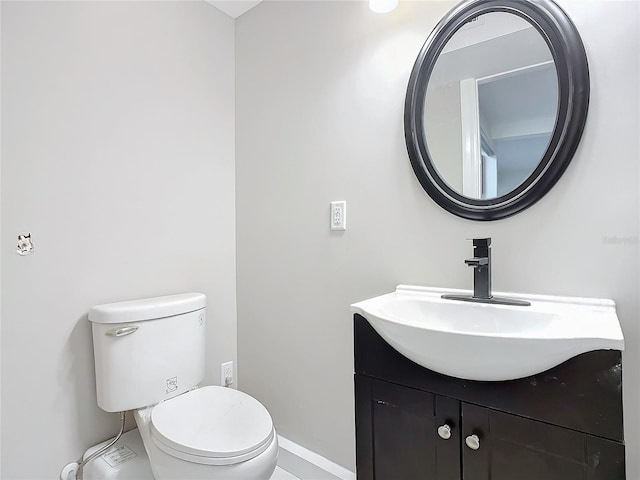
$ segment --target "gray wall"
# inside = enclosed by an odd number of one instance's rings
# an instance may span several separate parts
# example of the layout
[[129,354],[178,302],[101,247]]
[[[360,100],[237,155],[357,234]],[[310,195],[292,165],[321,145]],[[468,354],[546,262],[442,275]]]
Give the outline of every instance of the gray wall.
[[[91,340],[85,313],[92,304],[197,289],[208,294],[210,322],[208,383],[217,383],[219,361],[235,358],[235,260],[237,251],[240,386],[268,405],[280,434],[353,469],[353,419],[351,302],[392,290],[398,282],[461,288],[471,286],[471,274],[461,261],[471,250],[466,238],[485,235],[494,237],[494,287],[498,290],[614,298],[627,340],[624,364],[629,480],[639,479],[640,419],[636,408],[640,401],[640,330],[638,326],[638,156],[639,10],[637,2],[562,2],[583,35],[591,65],[592,97],[585,137],[570,168],[544,200],[514,218],[486,224],[457,219],[438,208],[421,189],[410,168],[403,140],[402,108],[409,71],[426,36],[452,2],[404,2],[392,15],[372,15],[364,2],[266,2],[236,20],[236,101],[234,113],[234,21],[202,2],[140,2],[2,2],[2,90],[1,241],[2,478],[56,478],[62,465],[117,429],[116,417],[100,411],[95,402]],[[330,200],[348,201],[348,231],[329,232]],[[16,235],[32,232],[37,253],[24,259],[15,254]],[[234,231],[234,200],[237,204],[237,246]],[[234,131],[237,136],[234,190]]]
[[[639,17],[639,2],[609,1],[575,2],[560,0],[581,33],[590,61],[592,89],[589,117],[582,142],[571,165],[554,189],[540,202],[515,217],[485,224],[460,219],[440,209],[421,189],[410,168],[403,137],[403,101],[409,73],[419,49],[438,19],[454,4],[447,2],[404,2],[390,15],[372,15],[365,2],[265,2],[236,20],[236,141],[239,368],[242,388],[263,401],[274,416],[279,433],[353,470],[354,466],[351,303],[392,290],[400,283],[470,289],[472,277],[463,260],[472,250],[467,238],[484,235],[493,237],[494,289],[503,291],[613,298],[627,339],[624,357],[624,397],[629,480],[640,480],[640,419],[637,408],[640,401],[640,337],[638,321],[639,233]],[[329,201],[347,200],[347,231],[329,232]]]
[[[230,18],[203,2],[2,2],[2,258],[2,479],[57,479],[63,464],[77,459],[86,448],[117,432],[119,416],[102,412],[96,405],[91,338],[86,312],[93,304],[189,291],[202,291],[209,297],[208,382],[217,383],[220,361],[236,359],[234,157],[234,23]],[[20,258],[15,252],[17,234],[31,231],[37,249],[33,255]]]

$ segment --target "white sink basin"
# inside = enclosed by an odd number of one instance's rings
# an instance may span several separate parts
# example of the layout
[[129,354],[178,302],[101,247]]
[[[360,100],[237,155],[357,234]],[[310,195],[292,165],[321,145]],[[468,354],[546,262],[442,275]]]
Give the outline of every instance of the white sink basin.
[[500,381],[520,378],[543,372],[581,353],[603,349],[624,350],[624,339],[612,300],[495,293],[501,297],[530,301],[530,306],[516,306],[476,303],[441,299],[442,294],[472,294],[468,291],[399,285],[395,292],[365,300],[351,305],[351,311],[364,316],[383,339],[404,356],[428,369],[457,378],[484,381]]

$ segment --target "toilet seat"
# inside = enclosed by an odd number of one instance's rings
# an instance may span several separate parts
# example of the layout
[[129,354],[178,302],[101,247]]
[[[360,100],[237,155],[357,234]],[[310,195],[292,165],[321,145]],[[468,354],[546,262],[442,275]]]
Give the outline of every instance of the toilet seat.
[[183,394],[161,403],[154,407],[151,413],[150,430],[154,442],[161,450],[170,455],[188,461],[208,465],[229,465],[246,461],[255,457],[264,452],[274,440],[273,422],[266,408],[258,401],[246,394],[230,388],[211,386],[206,386]]

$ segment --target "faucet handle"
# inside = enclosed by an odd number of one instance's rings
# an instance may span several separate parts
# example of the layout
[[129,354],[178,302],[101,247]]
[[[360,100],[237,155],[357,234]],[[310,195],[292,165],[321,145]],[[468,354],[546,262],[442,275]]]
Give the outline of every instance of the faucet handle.
[[475,257],[471,259],[467,259],[463,262],[469,266],[476,267],[481,267],[489,264],[489,259],[486,257]]
[[491,244],[491,238],[489,237],[487,238],[477,238],[471,239],[473,242],[473,246],[476,247],[489,247]]

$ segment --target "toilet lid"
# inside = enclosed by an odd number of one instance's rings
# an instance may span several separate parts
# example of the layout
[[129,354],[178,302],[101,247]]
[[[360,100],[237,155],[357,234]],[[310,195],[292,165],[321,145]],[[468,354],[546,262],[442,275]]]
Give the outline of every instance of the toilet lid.
[[[231,388],[207,386],[186,393],[166,401],[154,407],[151,416],[151,432],[157,445],[167,452],[186,459],[183,454],[212,459],[236,459],[244,461],[261,453],[268,447],[274,436],[272,419],[264,406],[249,395]],[[205,463],[220,463],[206,461]]]

